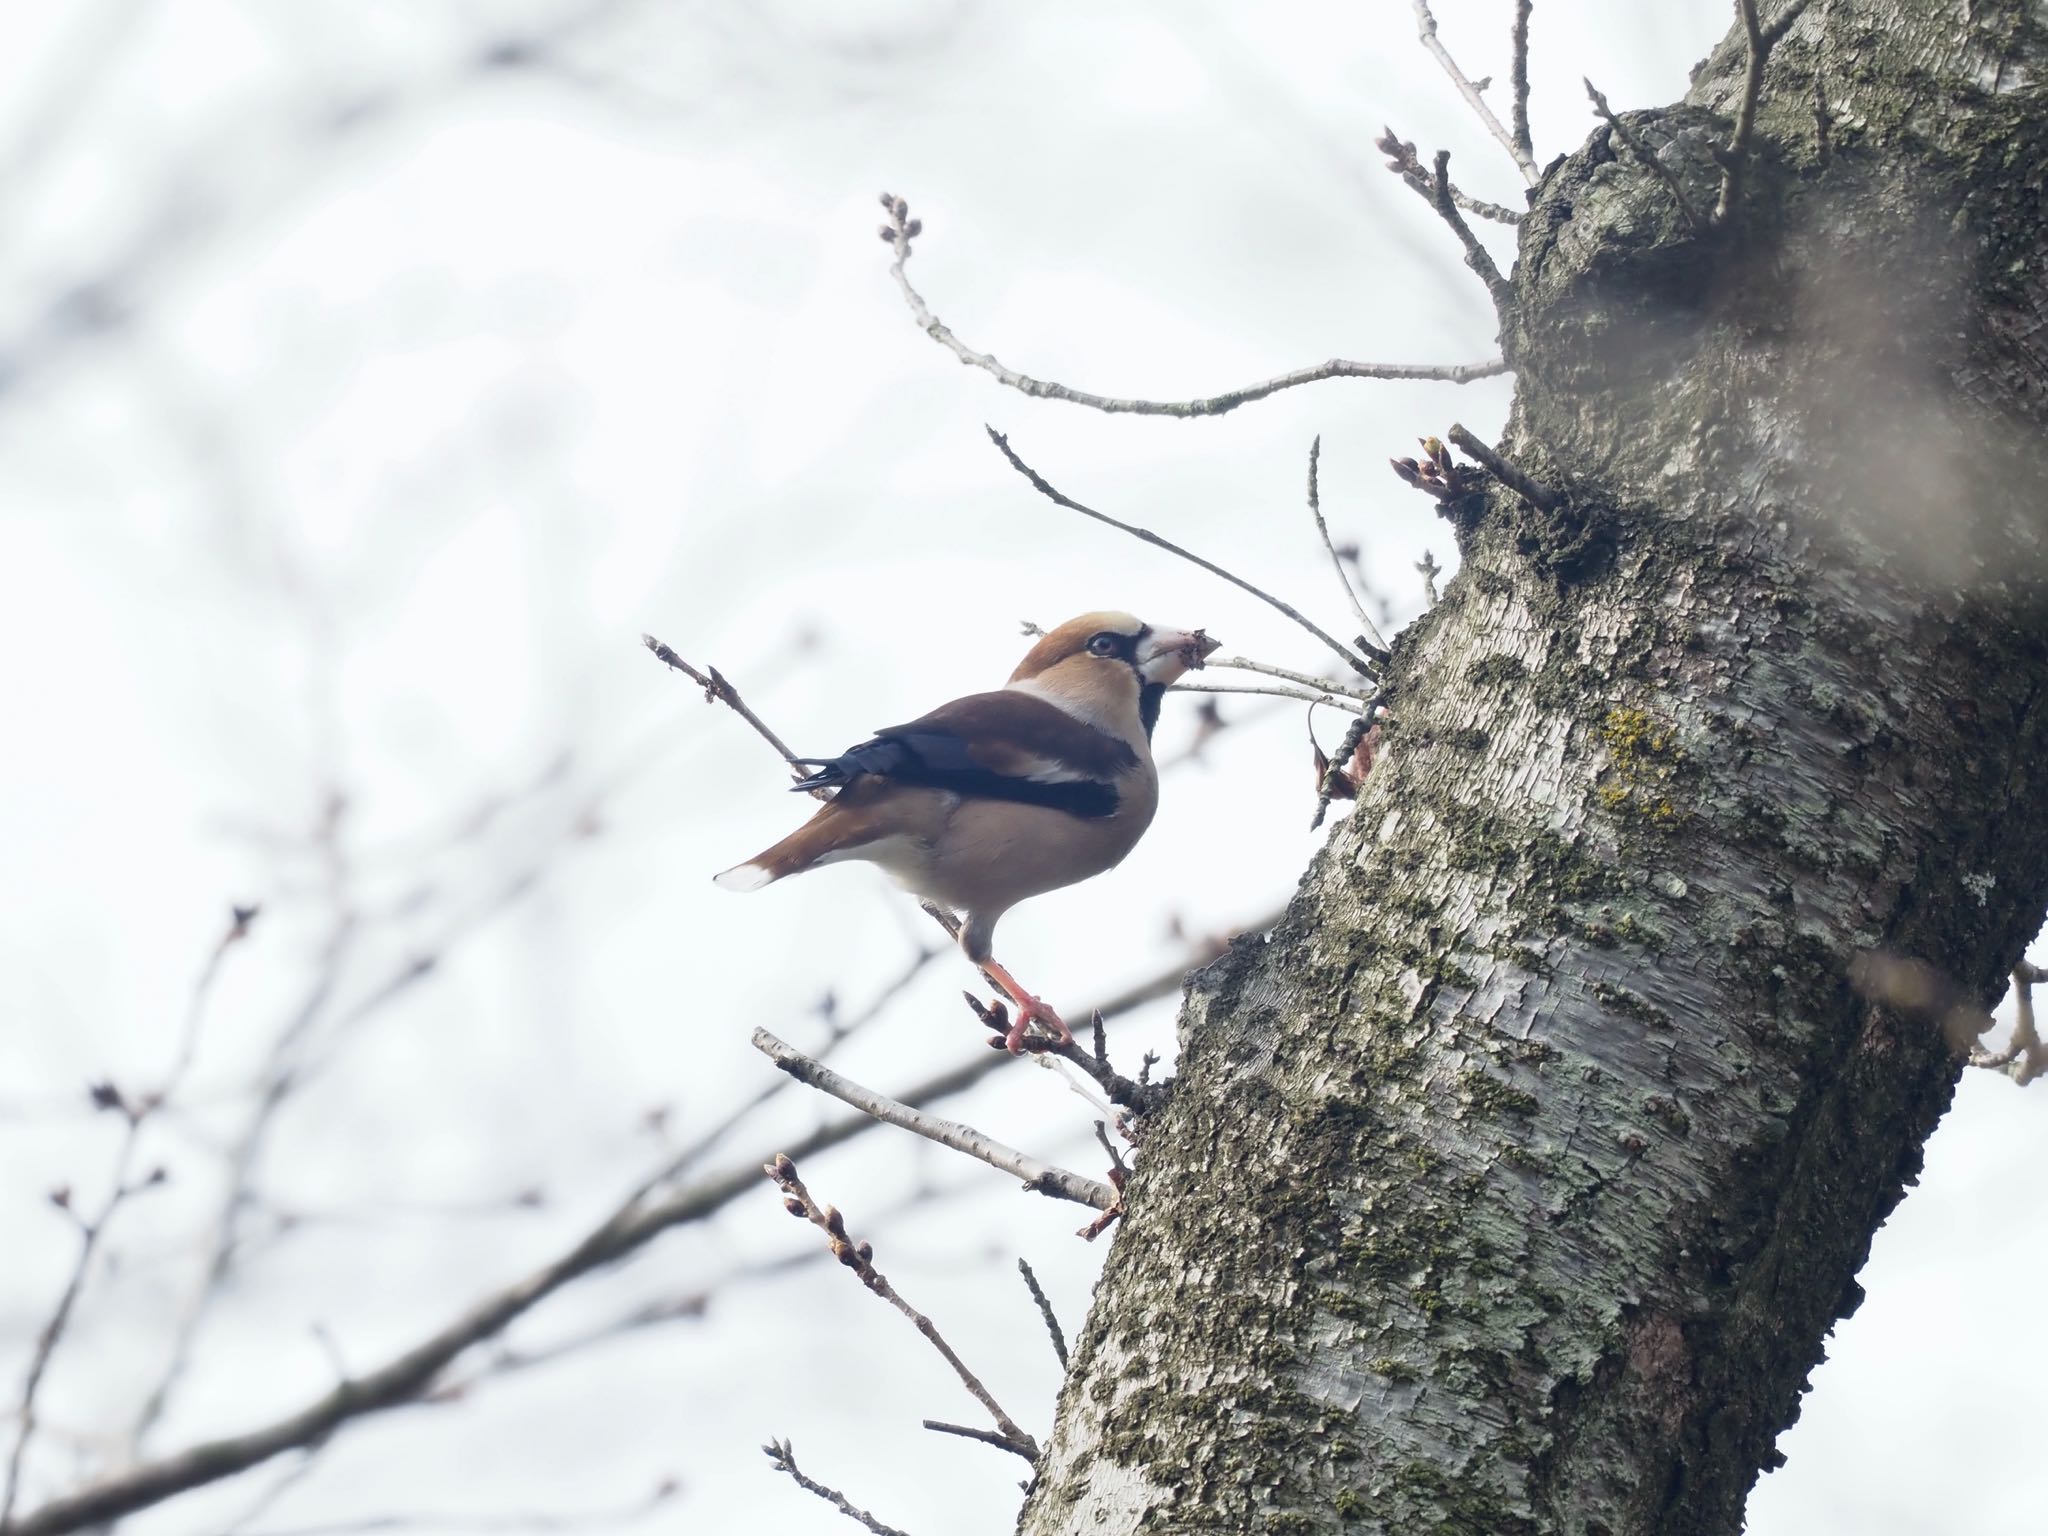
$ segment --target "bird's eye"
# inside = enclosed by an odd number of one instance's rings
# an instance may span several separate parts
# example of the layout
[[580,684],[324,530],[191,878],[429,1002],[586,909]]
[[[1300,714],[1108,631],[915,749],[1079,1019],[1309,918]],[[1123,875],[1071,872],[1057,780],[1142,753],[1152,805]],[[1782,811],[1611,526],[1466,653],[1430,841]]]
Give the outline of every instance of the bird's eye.
[[1120,637],[1110,632],[1096,634],[1088,643],[1087,650],[1097,657],[1110,657],[1119,653]]

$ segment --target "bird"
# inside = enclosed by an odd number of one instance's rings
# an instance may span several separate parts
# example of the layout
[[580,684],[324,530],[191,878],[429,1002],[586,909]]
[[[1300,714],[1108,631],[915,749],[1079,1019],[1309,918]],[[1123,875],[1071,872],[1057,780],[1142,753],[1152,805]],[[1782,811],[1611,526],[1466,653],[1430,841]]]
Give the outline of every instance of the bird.
[[1149,743],[1167,687],[1218,649],[1205,631],[1154,627],[1123,611],[1082,614],[1040,635],[1001,689],[960,697],[906,724],[888,727],[832,758],[791,760],[793,767],[811,770],[790,787],[798,791],[833,790],[833,796],[802,827],[752,858],[713,876],[723,889],[748,892],[821,866],[854,859],[875,865],[919,898],[959,914],[960,948],[1009,998],[1018,1011],[1004,1043],[1017,1054],[1033,1022],[1047,1026],[1062,1044],[1074,1037],[1055,1009],[1023,987],[992,955],[993,931],[1003,915],[1023,900],[1104,873],[1131,852],[1156,814],[1159,782]]

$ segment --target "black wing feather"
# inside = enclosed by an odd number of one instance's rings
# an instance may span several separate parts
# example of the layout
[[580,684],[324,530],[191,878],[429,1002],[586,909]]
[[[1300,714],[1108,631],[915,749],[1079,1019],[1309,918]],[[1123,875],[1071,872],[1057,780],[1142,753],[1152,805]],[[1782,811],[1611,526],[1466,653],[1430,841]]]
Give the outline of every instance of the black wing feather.
[[974,763],[962,738],[945,732],[906,730],[861,743],[830,759],[797,760],[819,770],[791,785],[794,790],[841,786],[862,775],[872,775],[903,783],[939,789],[966,796],[1042,806],[1089,819],[1114,815],[1120,800],[1114,784],[1091,779],[1045,782],[998,773]]

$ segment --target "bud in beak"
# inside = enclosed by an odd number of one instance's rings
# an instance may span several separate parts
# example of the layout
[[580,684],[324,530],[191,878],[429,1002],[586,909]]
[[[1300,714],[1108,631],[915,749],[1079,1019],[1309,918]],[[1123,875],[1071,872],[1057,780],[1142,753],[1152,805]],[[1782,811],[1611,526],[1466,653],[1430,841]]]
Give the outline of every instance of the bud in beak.
[[1189,670],[1200,669],[1208,656],[1219,648],[1219,643],[1200,629],[1190,631],[1155,630],[1145,637],[1138,654],[1139,671],[1149,683],[1170,684]]

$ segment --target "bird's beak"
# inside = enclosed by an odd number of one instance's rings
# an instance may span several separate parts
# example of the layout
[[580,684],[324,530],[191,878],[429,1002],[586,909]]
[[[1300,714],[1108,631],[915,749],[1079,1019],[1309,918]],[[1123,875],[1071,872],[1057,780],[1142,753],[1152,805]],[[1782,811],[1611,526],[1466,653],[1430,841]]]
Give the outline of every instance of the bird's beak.
[[1144,678],[1150,683],[1169,684],[1189,670],[1200,669],[1209,655],[1219,648],[1219,643],[1200,629],[1190,631],[1156,630],[1146,637],[1138,652],[1138,667]]

